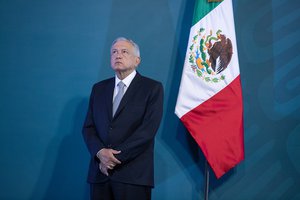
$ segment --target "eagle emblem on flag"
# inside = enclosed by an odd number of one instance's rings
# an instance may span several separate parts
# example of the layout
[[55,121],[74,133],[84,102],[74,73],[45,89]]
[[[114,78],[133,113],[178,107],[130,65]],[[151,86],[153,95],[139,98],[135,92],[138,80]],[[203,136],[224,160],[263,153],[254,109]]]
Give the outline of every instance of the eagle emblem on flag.
[[220,73],[225,70],[228,66],[231,60],[233,52],[233,46],[231,40],[224,35],[221,30],[216,31],[215,35],[213,35],[213,31],[211,29],[207,34],[204,28],[200,28],[198,32],[192,39],[191,45],[189,47],[190,52],[189,53],[189,62],[192,69],[197,76],[201,78],[207,82],[217,83],[221,81],[225,80],[225,76]]

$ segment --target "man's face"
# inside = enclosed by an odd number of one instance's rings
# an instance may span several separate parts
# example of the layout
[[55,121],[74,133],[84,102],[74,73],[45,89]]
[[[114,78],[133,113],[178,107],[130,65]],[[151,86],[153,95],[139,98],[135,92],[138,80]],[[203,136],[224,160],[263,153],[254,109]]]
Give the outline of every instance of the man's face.
[[140,58],[134,55],[134,48],[131,43],[130,43],[126,41],[118,41],[112,46],[111,51],[111,65],[113,70],[117,72],[124,72],[128,71],[129,72],[133,71],[138,65],[140,62]]

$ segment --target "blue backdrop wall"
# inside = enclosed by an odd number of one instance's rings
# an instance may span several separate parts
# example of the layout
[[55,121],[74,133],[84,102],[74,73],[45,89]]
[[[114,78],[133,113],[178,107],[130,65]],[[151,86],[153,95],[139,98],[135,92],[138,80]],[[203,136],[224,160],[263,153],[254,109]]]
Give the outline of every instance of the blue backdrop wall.
[[[164,114],[162,123],[156,138],[155,157],[155,172],[156,186],[153,192],[153,199],[202,199],[204,183],[204,158],[198,147],[175,115],[174,111],[190,27],[192,22],[194,0],[126,0],[93,0],[89,1],[77,0],[45,0],[41,1],[1,0],[0,5],[0,145],[0,199],[88,199],[88,187],[86,179],[89,156],[81,135],[81,129],[86,112],[89,94],[93,83],[113,75],[109,61],[109,50],[112,40],[119,36],[130,37],[141,46],[142,63],[139,68],[140,73],[161,81],[165,87]],[[300,55],[300,3],[292,0],[234,0],[234,11],[243,91],[245,124],[245,161],[218,180],[212,174],[210,188],[210,199],[300,199],[300,75],[299,71]]]

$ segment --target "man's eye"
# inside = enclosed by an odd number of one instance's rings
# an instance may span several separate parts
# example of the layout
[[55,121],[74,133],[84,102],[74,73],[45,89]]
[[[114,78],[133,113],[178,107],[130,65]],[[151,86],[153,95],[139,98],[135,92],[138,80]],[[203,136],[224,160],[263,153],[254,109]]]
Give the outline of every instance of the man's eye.
[[128,51],[126,50],[122,50],[123,55],[124,54],[128,54]]

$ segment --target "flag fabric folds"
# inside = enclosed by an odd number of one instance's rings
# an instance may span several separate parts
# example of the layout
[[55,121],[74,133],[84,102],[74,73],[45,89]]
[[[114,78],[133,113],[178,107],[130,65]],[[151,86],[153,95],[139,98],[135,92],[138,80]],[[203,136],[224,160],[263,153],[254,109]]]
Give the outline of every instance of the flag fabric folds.
[[207,0],[196,0],[193,20],[193,24],[191,28],[182,76],[176,105],[175,112],[200,147],[217,178],[219,178],[244,159],[243,118],[243,110],[241,84],[239,66],[232,5],[232,0],[224,0],[218,3],[208,3]]

